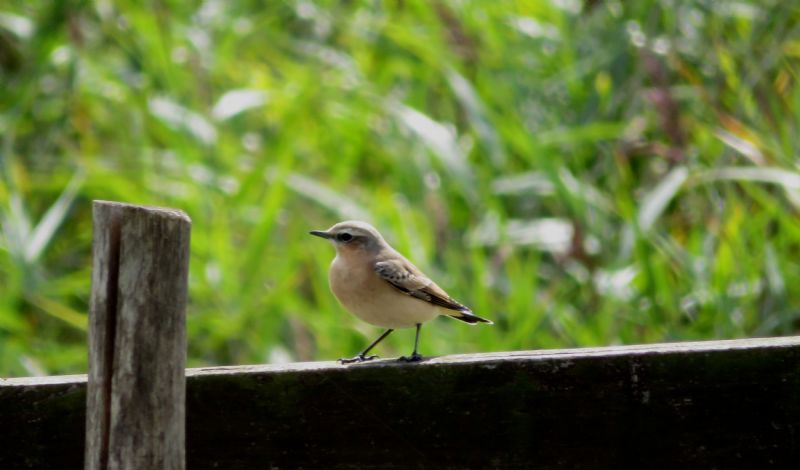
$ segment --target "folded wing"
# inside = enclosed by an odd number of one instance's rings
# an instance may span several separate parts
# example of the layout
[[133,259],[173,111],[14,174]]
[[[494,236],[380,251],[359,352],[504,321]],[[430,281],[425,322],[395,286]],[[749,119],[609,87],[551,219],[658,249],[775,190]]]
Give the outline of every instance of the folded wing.
[[401,292],[437,306],[453,311],[446,314],[452,317],[473,324],[478,322],[493,323],[490,321],[473,314],[469,308],[451,298],[446,292],[423,274],[412,263],[399,259],[391,259],[375,263],[374,270],[379,276]]

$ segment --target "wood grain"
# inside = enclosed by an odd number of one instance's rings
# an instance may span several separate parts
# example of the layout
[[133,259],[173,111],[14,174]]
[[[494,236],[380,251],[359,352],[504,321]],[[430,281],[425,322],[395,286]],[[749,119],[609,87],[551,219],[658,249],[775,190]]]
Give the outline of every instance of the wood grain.
[[181,469],[185,467],[185,317],[189,255],[190,220],[184,213],[175,210],[96,201],[93,208],[94,227],[92,292],[90,305],[89,364],[87,403],[85,468],[95,470],[110,468],[144,468]]

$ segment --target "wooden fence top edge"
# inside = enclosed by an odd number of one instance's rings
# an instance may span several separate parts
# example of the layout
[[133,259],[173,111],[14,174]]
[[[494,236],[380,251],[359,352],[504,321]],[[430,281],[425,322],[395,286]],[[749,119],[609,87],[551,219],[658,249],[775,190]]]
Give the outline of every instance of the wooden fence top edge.
[[[327,369],[342,369],[362,367],[422,367],[430,365],[463,364],[480,362],[488,364],[511,361],[545,361],[622,356],[636,356],[681,353],[700,353],[730,350],[756,350],[777,348],[800,347],[800,336],[784,337],[755,338],[690,342],[661,343],[634,345],[562,349],[535,350],[464,354],[426,358],[421,363],[411,364],[399,363],[392,358],[381,359],[361,364],[342,365],[334,361],[303,362],[280,364],[245,365],[192,368],[186,370],[187,377],[244,374],[297,372],[306,371],[317,371]],[[72,375],[0,379],[0,387],[82,384],[86,383],[86,375]]]
[[113,201],[99,200],[93,200],[93,206],[98,207],[102,206],[109,207],[114,207],[142,211],[146,211],[152,214],[171,219],[181,219],[187,222],[191,223],[191,219],[185,211],[173,208],[156,206],[138,205]]
[[75,375],[65,375],[47,376],[29,377],[7,378],[0,378],[0,387],[15,386],[48,385],[62,385],[86,383],[87,381],[87,374],[77,374]]

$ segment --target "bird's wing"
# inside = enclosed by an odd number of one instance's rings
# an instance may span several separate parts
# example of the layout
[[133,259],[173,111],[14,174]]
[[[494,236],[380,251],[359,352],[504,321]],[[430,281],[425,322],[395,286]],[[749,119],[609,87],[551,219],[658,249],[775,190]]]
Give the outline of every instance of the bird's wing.
[[410,263],[397,259],[391,259],[377,262],[374,267],[375,272],[383,279],[401,292],[438,306],[457,311],[470,311],[467,307],[450,298],[448,294]]

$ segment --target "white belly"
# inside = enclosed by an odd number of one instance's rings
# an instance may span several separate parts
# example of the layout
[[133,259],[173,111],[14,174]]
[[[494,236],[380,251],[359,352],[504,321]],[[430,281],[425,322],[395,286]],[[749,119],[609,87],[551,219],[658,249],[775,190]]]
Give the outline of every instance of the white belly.
[[329,280],[331,289],[342,305],[350,312],[360,319],[373,325],[385,328],[410,328],[435,318],[439,313],[439,308],[425,301],[404,294],[379,277],[369,266],[357,270],[349,269],[345,270],[338,256],[331,265]]

